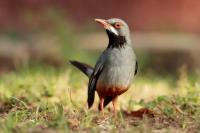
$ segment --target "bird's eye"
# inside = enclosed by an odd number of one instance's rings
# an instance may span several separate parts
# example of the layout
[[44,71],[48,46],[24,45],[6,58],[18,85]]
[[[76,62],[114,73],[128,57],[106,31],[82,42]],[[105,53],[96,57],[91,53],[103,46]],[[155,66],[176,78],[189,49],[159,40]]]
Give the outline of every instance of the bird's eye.
[[120,29],[121,27],[121,23],[117,22],[116,24],[115,22],[115,28]]

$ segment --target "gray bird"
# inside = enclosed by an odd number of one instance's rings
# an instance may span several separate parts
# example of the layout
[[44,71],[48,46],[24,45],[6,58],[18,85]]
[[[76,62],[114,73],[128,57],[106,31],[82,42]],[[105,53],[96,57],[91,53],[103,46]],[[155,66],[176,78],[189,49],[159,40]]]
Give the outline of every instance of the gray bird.
[[99,110],[103,111],[105,106],[112,101],[113,107],[113,112],[116,113],[116,103],[118,96],[127,91],[131,84],[135,75],[136,75],[138,67],[136,56],[133,50],[130,31],[128,25],[123,20],[116,18],[112,18],[107,20],[101,19],[95,19],[95,21],[101,24],[105,29],[109,39],[109,42],[107,47],[100,56],[94,68],[87,64],[76,61],[70,61],[70,63],[79,69],[85,74],[89,77],[88,92],[88,97],[87,101],[89,109],[93,105],[95,96],[95,91],[97,91],[100,99],[99,106]]

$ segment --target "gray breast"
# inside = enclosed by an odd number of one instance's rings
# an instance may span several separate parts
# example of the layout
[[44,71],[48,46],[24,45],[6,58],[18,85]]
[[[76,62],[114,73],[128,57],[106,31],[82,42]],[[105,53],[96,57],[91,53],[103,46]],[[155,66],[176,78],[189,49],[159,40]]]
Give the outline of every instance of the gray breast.
[[123,48],[117,49],[119,48],[107,49],[104,53],[104,57],[105,61],[103,70],[97,82],[97,85],[111,87],[115,86],[124,87],[128,87],[131,83],[133,79],[134,75],[136,59],[136,57],[131,46],[126,46]]

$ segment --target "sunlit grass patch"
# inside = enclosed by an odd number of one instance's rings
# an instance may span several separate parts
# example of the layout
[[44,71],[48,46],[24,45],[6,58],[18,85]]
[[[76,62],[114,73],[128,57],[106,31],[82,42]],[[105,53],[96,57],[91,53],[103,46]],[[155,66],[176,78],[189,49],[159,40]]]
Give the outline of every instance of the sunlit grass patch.
[[[179,132],[198,131],[200,123],[199,119],[200,111],[200,92],[199,77],[190,75],[183,69],[178,76],[162,76],[154,74],[150,75],[146,75],[138,74],[135,79],[131,88],[125,93],[118,98],[118,110],[117,117],[113,117],[109,105],[105,112],[105,118],[97,111],[98,99],[96,95],[95,103],[91,110],[88,110],[86,101],[87,97],[87,85],[88,81],[87,77],[75,69],[67,68],[57,69],[49,67],[37,67],[35,68],[26,68],[20,71],[11,73],[0,78],[0,127],[3,132],[55,132],[59,131],[94,132],[98,132],[102,131],[113,132],[117,131],[126,132],[137,131],[135,132],[156,131],[167,131],[171,132],[175,131]],[[152,117],[145,116],[141,118],[135,118],[134,116],[128,115],[124,112],[137,110],[143,108],[151,110],[155,115]]]

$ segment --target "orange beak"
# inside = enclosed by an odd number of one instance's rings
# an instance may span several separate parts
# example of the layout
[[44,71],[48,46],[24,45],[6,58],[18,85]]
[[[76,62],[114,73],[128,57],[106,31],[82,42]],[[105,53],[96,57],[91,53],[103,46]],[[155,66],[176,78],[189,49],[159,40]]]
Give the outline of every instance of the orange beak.
[[111,26],[110,24],[105,21],[107,20],[101,19],[95,19],[95,21],[102,25],[103,25],[104,28],[107,29]]
[[105,20],[103,19],[95,19],[95,21],[101,24],[102,26],[103,24],[103,27],[107,30],[108,30],[118,36],[119,35],[116,29],[110,24]]

